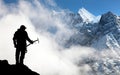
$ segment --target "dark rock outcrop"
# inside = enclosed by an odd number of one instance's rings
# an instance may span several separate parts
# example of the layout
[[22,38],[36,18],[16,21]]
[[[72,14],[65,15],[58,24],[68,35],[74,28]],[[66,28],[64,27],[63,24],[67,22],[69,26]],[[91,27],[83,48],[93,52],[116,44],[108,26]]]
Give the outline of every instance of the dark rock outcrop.
[[39,74],[31,70],[25,65],[19,65],[21,64],[15,65],[10,65],[7,60],[0,60],[0,75],[39,75]]

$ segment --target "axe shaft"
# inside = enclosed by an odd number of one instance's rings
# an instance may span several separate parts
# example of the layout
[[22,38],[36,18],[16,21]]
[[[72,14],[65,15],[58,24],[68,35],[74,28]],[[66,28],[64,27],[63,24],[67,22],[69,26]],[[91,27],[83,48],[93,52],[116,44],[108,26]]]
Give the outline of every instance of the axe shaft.
[[[34,39],[33,43],[37,41],[38,41],[39,44],[39,39],[35,40]],[[27,47],[32,44],[30,43],[27,45]]]

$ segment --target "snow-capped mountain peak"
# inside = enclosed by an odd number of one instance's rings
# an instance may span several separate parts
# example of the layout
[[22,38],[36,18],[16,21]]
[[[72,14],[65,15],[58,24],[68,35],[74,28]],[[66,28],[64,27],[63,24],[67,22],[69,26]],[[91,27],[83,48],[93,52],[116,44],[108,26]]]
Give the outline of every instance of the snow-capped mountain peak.
[[79,14],[83,19],[84,22],[88,22],[95,21],[93,20],[97,17],[95,16],[89,12],[84,8],[81,8],[81,10],[80,8],[78,12]]

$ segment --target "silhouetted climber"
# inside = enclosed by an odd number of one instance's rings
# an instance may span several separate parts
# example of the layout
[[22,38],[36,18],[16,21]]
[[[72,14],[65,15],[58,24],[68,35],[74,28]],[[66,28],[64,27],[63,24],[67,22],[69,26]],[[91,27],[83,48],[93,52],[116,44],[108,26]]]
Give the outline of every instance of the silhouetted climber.
[[26,27],[23,25],[21,25],[19,29],[15,32],[13,39],[14,46],[16,49],[16,56],[15,54],[16,58],[15,56],[16,62],[16,64],[20,64],[18,63],[23,64],[23,59],[24,61],[25,54],[27,50],[27,45],[26,41],[29,41],[32,45],[33,43],[33,42],[28,36],[27,32],[25,31]]

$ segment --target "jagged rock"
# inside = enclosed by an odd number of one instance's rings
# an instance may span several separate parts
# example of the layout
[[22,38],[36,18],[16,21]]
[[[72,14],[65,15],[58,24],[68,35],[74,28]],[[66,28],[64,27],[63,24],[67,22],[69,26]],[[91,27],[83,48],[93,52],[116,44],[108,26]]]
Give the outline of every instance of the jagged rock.
[[19,65],[10,65],[7,60],[0,60],[0,75],[39,75],[39,74],[31,70],[25,65],[17,64]]
[[110,11],[102,15],[100,20],[100,24],[105,25],[107,23],[112,22],[116,22],[117,18],[117,16],[111,12]]
[[[120,48],[119,44],[120,46],[120,17],[109,11],[109,12],[106,13],[102,15],[98,22],[99,23],[93,23],[91,22],[87,23],[82,21],[74,23],[76,24],[72,26],[75,30],[74,34],[70,37],[65,44],[65,47],[69,47],[73,45],[78,45],[89,46],[99,50],[99,49],[103,50],[101,49],[110,49],[108,45],[109,42],[109,45],[112,45],[111,49],[112,48],[116,49]],[[112,41],[109,39],[114,39],[115,41],[112,40]],[[101,40],[103,41],[105,42],[101,42]],[[109,37],[109,38],[107,37],[108,35]],[[117,46],[114,46],[116,45],[117,43]],[[82,14],[84,13],[79,13]],[[114,45],[113,44],[114,41]]]

